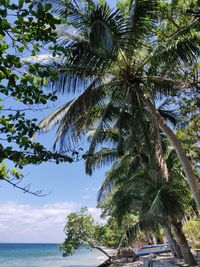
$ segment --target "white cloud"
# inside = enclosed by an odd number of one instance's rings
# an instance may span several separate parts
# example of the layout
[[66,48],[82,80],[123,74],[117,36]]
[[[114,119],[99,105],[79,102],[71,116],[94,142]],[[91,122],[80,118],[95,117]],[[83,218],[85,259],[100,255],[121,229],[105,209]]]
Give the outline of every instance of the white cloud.
[[[1,232],[0,242],[61,242],[64,240],[64,236],[63,229],[65,225],[67,215],[73,211],[79,210],[81,206],[80,204],[71,202],[63,202],[50,204],[46,204],[38,207],[38,206],[23,204],[15,202],[6,202],[0,204],[0,234]],[[95,208],[89,207],[88,209],[89,213],[91,213],[95,220],[99,220],[100,211]]]

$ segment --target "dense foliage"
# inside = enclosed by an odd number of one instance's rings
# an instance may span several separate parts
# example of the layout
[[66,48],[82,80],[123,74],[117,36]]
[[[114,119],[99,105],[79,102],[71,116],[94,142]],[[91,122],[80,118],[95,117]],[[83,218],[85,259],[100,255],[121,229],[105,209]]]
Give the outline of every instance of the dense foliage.
[[189,242],[191,242],[192,246],[197,249],[200,249],[200,221],[198,220],[190,220],[185,223],[183,228],[185,233],[187,237]]
[[[121,122],[127,120],[128,115],[133,117],[132,125],[140,128],[146,136],[146,147],[151,150],[152,163],[158,177],[163,180],[169,180],[169,174],[163,154],[160,131],[166,136],[173,146],[180,161],[197,206],[200,210],[200,186],[194,170],[193,164],[179,139],[167,123],[169,118],[175,122],[176,118],[170,110],[171,106],[167,102],[171,97],[174,101],[180,94],[184,95],[188,92],[198,92],[198,67],[199,41],[198,35],[199,19],[187,14],[187,9],[195,7],[195,3],[189,1],[186,5],[180,1],[176,2],[154,1],[150,3],[143,1],[130,2],[129,12],[123,8],[113,11],[105,4],[96,4],[92,2],[68,2],[56,1],[56,12],[65,24],[67,20],[68,29],[62,35],[60,42],[60,61],[51,59],[48,66],[58,72],[58,81],[52,85],[59,91],[76,92],[84,89],[83,93],[51,114],[40,123],[41,130],[47,131],[58,122],[60,122],[57,132],[56,141],[62,151],[78,142],[84,134],[92,128],[97,127],[90,142],[89,155],[94,154],[102,143],[106,141],[103,134],[105,126],[115,124],[119,126]],[[157,101],[159,97],[162,102],[161,107],[157,108]],[[175,16],[175,11],[179,12],[179,17]],[[86,169],[91,175],[91,170]],[[167,30],[169,35],[164,34]]]
[[105,225],[95,222],[91,215],[87,214],[87,209],[83,208],[80,212],[76,212],[70,213],[67,217],[67,222],[65,228],[66,239],[65,239],[64,243],[60,245],[60,249],[64,251],[63,255],[66,256],[72,255],[74,252],[76,250],[82,246],[84,246],[90,249],[95,248],[107,255],[101,246],[118,247],[122,233],[121,229],[118,227],[115,221],[111,219],[107,221]]
[[[73,159],[69,156],[51,152],[46,150],[40,143],[35,142],[31,139],[34,133],[38,130],[37,121],[36,119],[27,118],[26,111],[42,108],[47,102],[56,100],[55,92],[44,92],[43,88],[50,73],[46,72],[37,73],[37,67],[32,64],[25,65],[22,59],[23,57],[32,56],[41,51],[41,48],[56,42],[56,35],[55,31],[56,25],[61,22],[51,14],[52,4],[37,4],[32,1],[26,0],[20,0],[15,2],[7,0],[1,3],[0,14],[0,37],[1,41],[0,46],[0,81],[1,103],[0,132],[1,136],[0,153],[0,162],[2,163],[0,169],[0,179],[6,180],[11,182],[13,178],[21,179],[22,175],[14,168],[10,169],[11,163],[8,168],[3,161],[8,160],[17,167],[21,168],[25,165],[30,164],[37,164],[47,161],[52,160],[58,163],[63,161],[71,163]],[[11,107],[7,108],[10,102]]]

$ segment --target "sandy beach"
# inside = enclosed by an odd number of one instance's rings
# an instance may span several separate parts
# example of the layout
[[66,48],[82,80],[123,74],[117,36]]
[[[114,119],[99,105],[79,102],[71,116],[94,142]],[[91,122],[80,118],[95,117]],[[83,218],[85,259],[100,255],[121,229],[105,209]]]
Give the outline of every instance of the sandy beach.
[[110,267],[138,267],[142,266],[140,267],[144,266],[144,265],[143,261],[130,262],[122,261],[116,261],[116,262],[110,265]]
[[[132,263],[130,259],[128,260],[124,258],[119,260],[116,260],[112,265],[111,263],[110,267],[189,267],[189,265],[185,263],[183,259],[176,259],[172,256],[168,255],[164,256],[152,257],[150,256],[146,257],[142,257],[137,261],[133,262]],[[198,265],[196,266],[200,266],[200,257],[199,253],[195,253],[196,257],[195,257],[197,261]]]

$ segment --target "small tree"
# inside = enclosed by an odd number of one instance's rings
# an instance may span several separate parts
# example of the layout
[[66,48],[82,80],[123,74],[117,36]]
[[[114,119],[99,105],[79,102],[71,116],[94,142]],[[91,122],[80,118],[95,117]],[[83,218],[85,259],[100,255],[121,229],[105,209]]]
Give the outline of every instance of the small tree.
[[69,256],[73,254],[76,250],[82,246],[85,246],[90,249],[96,249],[100,251],[106,255],[110,260],[112,260],[111,256],[104,250],[102,246],[117,247],[120,241],[122,233],[121,228],[120,230],[115,221],[111,219],[104,225],[95,222],[91,215],[87,214],[87,208],[83,208],[78,212],[73,212],[68,215],[66,225],[64,229],[66,236],[65,241],[60,246],[60,248],[63,252],[63,256]]

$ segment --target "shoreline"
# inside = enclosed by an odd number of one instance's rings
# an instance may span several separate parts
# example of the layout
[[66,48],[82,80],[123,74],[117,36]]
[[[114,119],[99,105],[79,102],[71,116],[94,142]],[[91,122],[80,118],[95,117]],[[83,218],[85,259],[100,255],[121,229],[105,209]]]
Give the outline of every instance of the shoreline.
[[[130,260],[122,259],[114,261],[109,267],[189,267],[189,265],[185,263],[183,259],[176,259],[172,255],[168,256],[160,256],[156,258],[150,257],[152,256],[144,258],[142,256],[139,260],[132,262]],[[200,267],[200,258],[198,255],[195,257],[197,261],[197,265],[192,267]]]

